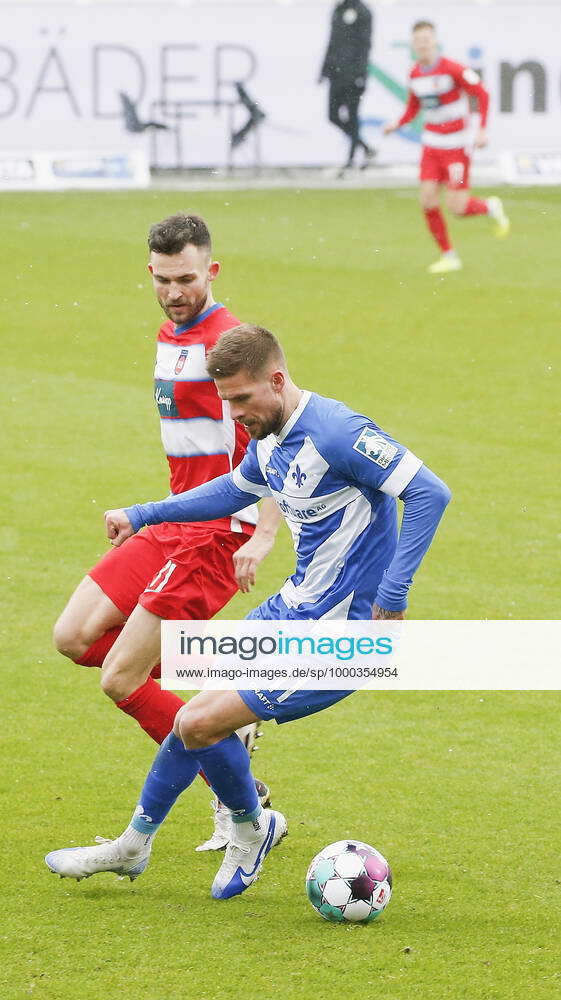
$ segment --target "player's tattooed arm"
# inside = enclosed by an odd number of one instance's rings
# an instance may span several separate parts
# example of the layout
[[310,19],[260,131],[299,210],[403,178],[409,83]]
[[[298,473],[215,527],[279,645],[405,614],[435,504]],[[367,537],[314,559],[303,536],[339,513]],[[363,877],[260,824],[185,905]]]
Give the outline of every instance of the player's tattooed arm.
[[253,536],[237,550],[233,557],[235,576],[239,589],[244,593],[249,593],[256,580],[256,571],[258,566],[272,549],[282,517],[278,506],[274,500],[267,498],[262,501],[260,512],[259,521]]
[[382,608],[378,604],[373,605],[372,617],[374,620],[389,619],[405,620],[405,611],[392,611]]

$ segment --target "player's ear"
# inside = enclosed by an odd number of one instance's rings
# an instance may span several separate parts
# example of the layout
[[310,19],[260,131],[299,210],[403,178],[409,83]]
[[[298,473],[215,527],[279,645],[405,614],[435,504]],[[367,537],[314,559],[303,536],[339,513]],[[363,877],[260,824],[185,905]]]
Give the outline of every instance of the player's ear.
[[285,382],[285,375],[281,370],[277,370],[271,374],[271,384],[275,392],[280,392],[284,388]]
[[148,263],[147,268],[152,275],[153,273],[153,267],[151,263]]
[[208,276],[210,281],[214,281],[217,277],[220,271],[221,267],[220,263],[217,261],[212,261],[209,266],[208,272]]

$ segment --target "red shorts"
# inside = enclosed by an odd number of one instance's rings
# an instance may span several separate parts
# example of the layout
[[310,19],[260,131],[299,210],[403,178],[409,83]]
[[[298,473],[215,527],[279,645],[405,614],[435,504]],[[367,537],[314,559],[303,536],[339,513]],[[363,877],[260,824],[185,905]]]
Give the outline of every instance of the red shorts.
[[420,181],[433,181],[446,185],[449,189],[456,190],[469,188],[470,158],[464,149],[437,149],[433,147],[423,146],[420,164]]
[[166,523],[155,526],[150,526],[125,541],[121,546],[111,549],[88,574],[125,616],[129,617],[135,606],[139,604],[162,619],[210,619],[231,599],[238,589],[234,575],[233,554],[251,537],[252,531],[238,533],[204,524],[189,524]]

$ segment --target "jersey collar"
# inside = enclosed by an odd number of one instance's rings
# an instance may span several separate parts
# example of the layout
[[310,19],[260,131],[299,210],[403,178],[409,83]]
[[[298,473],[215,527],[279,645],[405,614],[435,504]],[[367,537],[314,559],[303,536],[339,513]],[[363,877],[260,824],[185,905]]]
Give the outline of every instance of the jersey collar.
[[298,420],[311,398],[311,391],[304,390],[298,405],[281,429],[278,435],[275,435],[277,444],[281,444]]
[[219,309],[223,308],[223,304],[218,302],[209,307],[208,309],[201,313],[188,323],[175,327],[174,332],[173,330],[175,336],[179,336],[187,332],[208,318],[213,313]]

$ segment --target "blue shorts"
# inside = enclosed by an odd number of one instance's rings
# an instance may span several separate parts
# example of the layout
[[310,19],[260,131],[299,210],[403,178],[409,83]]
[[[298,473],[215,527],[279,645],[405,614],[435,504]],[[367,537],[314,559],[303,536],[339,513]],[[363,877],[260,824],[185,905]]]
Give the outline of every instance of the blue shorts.
[[[325,709],[350,695],[353,691],[336,691],[298,689],[294,690],[241,690],[237,692],[248,707],[261,720],[273,720],[279,724],[296,720],[316,713]],[[288,610],[279,595],[274,595],[252,611],[245,618],[249,620],[281,620],[289,617]]]
[[288,722],[314,714],[327,708],[350,695],[354,691],[342,691],[308,690],[298,689],[294,691],[276,690],[237,690],[238,694],[250,709],[260,720],[273,720],[279,724]]

